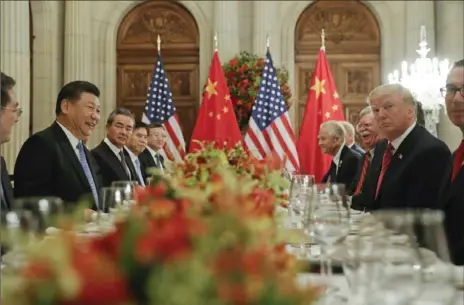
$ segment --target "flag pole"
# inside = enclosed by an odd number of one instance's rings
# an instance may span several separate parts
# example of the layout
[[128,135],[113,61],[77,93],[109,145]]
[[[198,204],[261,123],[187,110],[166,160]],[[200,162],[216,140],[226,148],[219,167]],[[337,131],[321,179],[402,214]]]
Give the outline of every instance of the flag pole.
[[321,50],[322,48],[325,52],[325,31],[326,30],[322,29],[321,38]]
[[217,51],[218,51],[218,42],[217,33],[215,33],[214,38],[214,50]]
[[266,39],[266,48],[268,52],[270,49],[270,41],[269,34],[267,34]]
[[157,47],[158,55],[160,55],[160,53],[161,39],[159,33],[157,36]]

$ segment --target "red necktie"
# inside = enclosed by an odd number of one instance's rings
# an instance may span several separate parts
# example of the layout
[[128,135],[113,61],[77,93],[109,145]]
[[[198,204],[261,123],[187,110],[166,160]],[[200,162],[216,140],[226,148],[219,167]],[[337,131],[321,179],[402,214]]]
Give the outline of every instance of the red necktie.
[[364,182],[365,176],[367,172],[370,162],[370,152],[366,152],[364,157],[364,161],[360,178],[356,189],[353,195],[354,196],[358,195],[360,192],[362,188]]
[[394,149],[393,145],[390,143],[388,143],[388,146],[384,153],[382,162],[382,166],[377,185],[376,192],[376,198],[377,198],[385,173],[391,161],[393,155],[392,152]]
[[453,170],[452,174],[451,181],[453,181],[457,175],[464,161],[464,141],[462,141],[460,145],[456,151],[454,156],[453,163]]

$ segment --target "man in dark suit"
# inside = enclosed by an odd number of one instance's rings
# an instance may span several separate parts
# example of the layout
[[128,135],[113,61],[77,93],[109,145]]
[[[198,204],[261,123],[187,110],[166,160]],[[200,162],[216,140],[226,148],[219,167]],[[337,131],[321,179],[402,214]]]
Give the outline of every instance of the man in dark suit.
[[136,122],[134,129],[131,136],[127,142],[125,151],[128,162],[129,168],[133,177],[136,177],[137,181],[141,186],[145,186],[145,181],[147,177],[145,173],[144,167],[139,158],[140,154],[146,149],[147,143],[147,135],[148,133],[146,124],[142,122]]
[[100,120],[99,90],[94,84],[84,81],[74,81],[67,84],[60,90],[56,103],[56,121],[49,127],[29,137],[21,148],[16,161],[14,175],[14,191],[16,197],[50,196],[59,197],[66,203],[74,203],[85,195],[92,199],[92,207],[95,208],[98,203],[98,191],[101,186],[97,164],[83,143],[91,134]]
[[106,137],[97,147],[92,150],[92,154],[97,162],[102,178],[103,186],[110,186],[115,181],[124,181],[137,180],[136,177],[132,177],[129,168],[128,162],[124,153],[124,147],[126,144],[133,131],[135,121],[134,118],[129,110],[124,108],[118,108],[111,113],[108,118],[106,124]]
[[370,210],[370,206],[375,198],[375,192],[377,181],[381,168],[383,153],[387,146],[385,141],[381,141],[382,138],[380,134],[371,109],[369,106],[361,110],[359,114],[359,121],[356,128],[357,131],[361,137],[363,146],[367,149],[358,167],[357,172],[350,189],[353,190],[351,208],[358,210]]
[[365,151],[356,143],[355,142],[355,129],[353,125],[350,122],[346,121],[341,121],[339,122],[344,130],[345,134],[345,145],[361,156],[365,155]]
[[166,168],[163,155],[162,154],[164,145],[165,145],[167,136],[165,128],[160,124],[152,124],[148,126],[148,131],[147,146],[145,150],[141,153],[139,157],[145,169],[156,168],[163,172]]
[[[464,171],[463,167],[464,159],[464,139],[450,159],[449,164],[444,179],[441,195],[438,204],[442,205],[445,213],[445,224],[452,261],[458,265],[464,265]],[[446,86],[442,91],[445,98],[447,113],[451,122],[456,126],[459,127],[464,135],[464,59],[455,63],[448,76]]]
[[[2,145],[10,140],[13,125],[18,121],[22,111],[17,100],[14,88],[16,84],[15,80],[2,72],[1,75],[1,102],[0,117],[1,115],[0,124],[0,142]],[[11,209],[14,199],[13,190],[9,176],[5,159],[1,156],[1,181],[0,198],[1,210],[4,211]]]
[[352,183],[360,160],[360,155],[354,152],[344,144],[345,134],[344,136],[344,131],[339,122],[333,121],[326,121],[325,123],[321,124],[318,137],[319,137],[319,145],[323,152],[332,156],[333,158],[330,169],[323,178],[323,182],[346,184],[345,185],[349,194],[349,187]]
[[437,203],[440,185],[444,175],[450,152],[446,144],[432,135],[423,127],[416,123],[416,107],[414,98],[408,89],[399,84],[387,84],[375,88],[370,94],[368,99],[380,130],[388,141],[387,147],[382,157],[382,168],[379,174],[376,187],[374,209],[407,208],[438,208]]

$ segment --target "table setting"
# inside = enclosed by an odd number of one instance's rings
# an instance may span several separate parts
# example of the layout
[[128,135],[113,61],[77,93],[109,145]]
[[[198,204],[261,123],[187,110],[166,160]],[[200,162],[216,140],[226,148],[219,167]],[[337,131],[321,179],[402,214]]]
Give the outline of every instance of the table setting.
[[343,185],[331,184],[315,184],[312,176],[296,174],[291,178],[288,208],[279,208],[281,235],[287,238],[286,250],[297,258],[307,266],[314,266],[299,275],[299,281],[302,285],[309,284],[323,284],[326,288],[320,304],[387,305],[430,305],[434,304],[453,305],[464,305],[464,268],[449,263],[449,255],[443,228],[443,215],[442,211],[420,210],[415,211],[403,210],[379,211],[371,213],[351,209],[349,200]]

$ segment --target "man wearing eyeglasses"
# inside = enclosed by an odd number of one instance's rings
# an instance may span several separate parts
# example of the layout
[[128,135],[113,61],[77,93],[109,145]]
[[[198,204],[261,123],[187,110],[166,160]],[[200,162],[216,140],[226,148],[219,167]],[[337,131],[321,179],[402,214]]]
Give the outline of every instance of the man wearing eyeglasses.
[[[15,94],[14,87],[16,84],[15,80],[2,72],[1,75],[1,102],[0,125],[0,141],[2,145],[10,140],[13,125],[18,121],[22,112]],[[0,191],[1,209],[2,211],[9,210],[14,199],[13,191],[7,168],[6,167],[6,163],[3,157],[1,157],[1,187]]]
[[[446,217],[445,224],[453,262],[458,265],[464,265],[464,172],[463,168],[464,160],[464,139],[457,150],[454,152],[450,161],[447,174],[445,178],[440,200],[444,207]],[[445,98],[447,113],[451,122],[456,126],[459,127],[464,135],[464,59],[455,63],[449,73],[447,80],[446,87],[442,89],[442,93]]]

